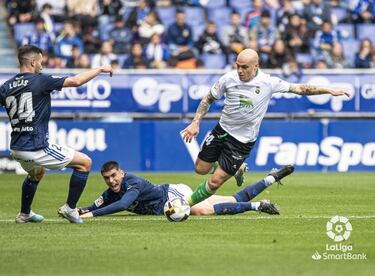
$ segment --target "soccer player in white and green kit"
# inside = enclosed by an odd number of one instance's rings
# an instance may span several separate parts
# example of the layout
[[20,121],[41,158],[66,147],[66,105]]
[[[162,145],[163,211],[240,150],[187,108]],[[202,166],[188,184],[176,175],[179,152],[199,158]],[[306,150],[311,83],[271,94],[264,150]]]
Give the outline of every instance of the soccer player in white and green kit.
[[244,161],[249,155],[256,141],[259,131],[260,125],[268,107],[271,98],[274,93],[292,93],[300,95],[311,95],[330,94],[334,96],[350,96],[347,92],[339,89],[303,84],[291,84],[281,79],[262,72],[259,68],[258,53],[250,49],[245,49],[238,56],[236,62],[237,70],[226,73],[215,83],[209,92],[202,100],[190,125],[182,131],[184,141],[189,142],[198,135],[200,123],[214,101],[225,95],[224,107],[219,122],[206,139],[195,163],[195,172],[203,175],[212,173],[208,180],[200,184],[188,200],[191,206],[197,204],[215,193],[217,189],[231,177],[235,175],[241,175],[244,170]]

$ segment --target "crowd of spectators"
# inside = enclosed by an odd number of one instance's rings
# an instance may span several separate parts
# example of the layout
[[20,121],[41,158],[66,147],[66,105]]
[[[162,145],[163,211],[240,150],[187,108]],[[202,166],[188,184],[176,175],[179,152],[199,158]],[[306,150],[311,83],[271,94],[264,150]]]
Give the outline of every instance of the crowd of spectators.
[[[14,31],[15,38],[20,31],[24,35],[16,42],[20,45],[33,44],[44,50],[44,66],[48,68],[86,68],[111,64],[115,67],[131,69],[159,68],[222,68],[226,66],[232,67],[237,54],[244,48],[251,48],[259,52],[261,59],[261,66],[265,68],[281,68],[287,71],[297,72],[301,68],[375,68],[375,52],[373,43],[375,36],[360,39],[356,27],[365,24],[375,26],[375,2],[367,0],[352,0],[346,1],[332,0],[189,0],[36,0],[5,0],[8,13],[7,21]],[[359,41],[356,49],[348,49],[343,46],[347,39]],[[340,23],[353,28],[352,34],[340,28]],[[27,31],[23,26],[35,25]],[[224,63],[217,63],[217,59],[224,59]],[[332,11],[343,11],[339,15]],[[349,51],[354,53],[350,57]]]

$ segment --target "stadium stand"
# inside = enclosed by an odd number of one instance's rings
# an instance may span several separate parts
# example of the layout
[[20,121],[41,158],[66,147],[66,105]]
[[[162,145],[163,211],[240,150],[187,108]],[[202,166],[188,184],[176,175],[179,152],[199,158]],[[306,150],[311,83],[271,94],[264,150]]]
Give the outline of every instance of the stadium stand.
[[[102,42],[109,40],[114,44],[113,35],[111,35],[116,18],[122,17],[125,24],[116,31],[114,35],[120,35],[126,42],[126,50],[119,49],[119,43],[113,50],[115,54],[122,54],[131,55],[129,43],[141,42],[144,52],[148,47],[152,33],[152,26],[143,23],[150,12],[155,11],[159,21],[164,27],[165,33],[159,33],[162,45],[169,45],[168,51],[174,53],[166,32],[171,25],[175,23],[177,11],[184,11],[186,22],[191,28],[193,43],[189,43],[189,58],[193,58],[199,63],[210,62],[202,66],[206,68],[222,68],[222,58],[216,63],[210,58],[200,56],[197,49],[193,47],[205,30],[208,21],[215,22],[218,36],[227,47],[225,53],[226,67],[233,67],[233,56],[237,51],[233,49],[231,37],[227,37],[228,27],[231,23],[231,16],[234,11],[240,14],[240,27],[246,29],[247,39],[241,39],[242,46],[264,51],[262,40],[266,35],[262,32],[269,29],[261,24],[261,14],[268,14],[271,19],[271,26],[275,26],[275,30],[285,42],[291,55],[305,68],[313,68],[317,60],[322,58],[313,41],[324,19],[332,23],[332,32],[338,33],[338,40],[344,47],[346,59],[350,61],[350,66],[355,67],[354,57],[362,39],[368,38],[375,42],[375,9],[365,1],[340,1],[318,0],[310,1],[248,0],[135,0],[89,1],[95,12],[89,13],[80,5],[80,1],[60,1],[56,2],[45,0],[32,1],[6,0],[2,7],[7,12],[2,15],[3,21],[7,20],[8,26],[13,36],[14,42],[8,41],[7,36],[6,25],[2,22],[1,27],[1,45],[0,52],[9,59],[9,53],[14,53],[14,44],[21,45],[22,41],[35,30],[34,22],[40,18],[44,19],[46,31],[54,42],[55,48],[64,34],[63,25],[68,20],[73,21],[75,31],[78,38],[82,40],[85,46],[85,54],[92,55],[97,53]],[[300,28],[295,28],[292,32],[288,29],[291,17],[297,13],[300,17]],[[178,67],[178,60],[174,60],[175,54],[168,54],[167,68]],[[60,53],[56,49],[46,54],[46,66],[49,59]],[[230,33],[233,39],[238,34],[236,27]],[[370,15],[363,19],[361,11],[367,11]],[[303,46],[298,42],[299,38],[307,39]],[[127,28],[127,34],[121,34],[121,28]],[[257,35],[252,36],[254,29],[261,30]],[[140,33],[145,30],[146,25],[147,37]],[[125,59],[119,57],[120,67]],[[7,65],[16,66],[15,62],[10,61]],[[268,54],[263,52],[262,56],[267,60]],[[374,48],[369,55],[373,56]],[[375,66],[372,60],[371,67]],[[89,45],[95,41],[95,45]],[[243,35],[242,29],[239,34]],[[268,65],[264,62],[263,67]],[[293,38],[294,42],[290,43]]]

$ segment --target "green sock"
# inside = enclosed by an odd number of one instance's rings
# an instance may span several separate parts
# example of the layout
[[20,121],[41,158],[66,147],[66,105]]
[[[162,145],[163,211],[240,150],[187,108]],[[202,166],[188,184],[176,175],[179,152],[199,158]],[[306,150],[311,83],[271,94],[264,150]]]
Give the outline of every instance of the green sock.
[[202,201],[211,196],[215,192],[207,190],[207,181],[204,182],[200,184],[199,184],[195,191],[192,194],[188,200],[189,205],[192,206]]
[[213,174],[216,169],[217,168],[219,164],[217,160],[215,163],[213,163],[212,167],[209,172],[211,174]]

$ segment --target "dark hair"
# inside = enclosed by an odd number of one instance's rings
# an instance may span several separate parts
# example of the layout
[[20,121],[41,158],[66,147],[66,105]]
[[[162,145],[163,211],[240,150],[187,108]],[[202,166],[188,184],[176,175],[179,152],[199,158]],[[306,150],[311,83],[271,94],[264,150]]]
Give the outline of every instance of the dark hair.
[[21,66],[26,64],[27,61],[30,56],[30,55],[41,54],[43,53],[41,49],[33,45],[24,45],[18,49],[18,60]]
[[105,163],[104,163],[101,168],[101,173],[102,175],[105,171],[106,172],[110,171],[114,169],[119,170],[120,168],[120,166],[118,162],[114,161],[109,161]]

